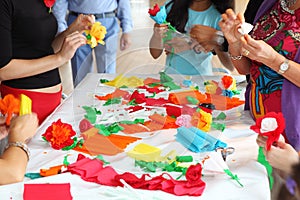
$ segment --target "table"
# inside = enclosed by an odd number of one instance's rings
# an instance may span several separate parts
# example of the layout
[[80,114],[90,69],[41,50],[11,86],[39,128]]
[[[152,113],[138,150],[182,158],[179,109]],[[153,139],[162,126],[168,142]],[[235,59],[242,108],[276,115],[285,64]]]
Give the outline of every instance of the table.
[[[0,187],[0,200],[22,199],[23,189],[25,183],[71,183],[71,192],[74,199],[129,199],[129,194],[131,199],[172,199],[176,200],[187,199],[217,199],[230,200],[239,199],[248,200],[246,199],[266,200],[270,199],[270,195],[267,175],[264,167],[256,162],[258,148],[255,141],[257,135],[249,129],[249,126],[254,124],[248,112],[243,111],[243,105],[226,112],[228,118],[225,131],[221,134],[220,139],[224,141],[230,146],[235,147],[235,153],[227,157],[227,163],[230,170],[238,176],[245,187],[241,188],[226,176],[202,177],[206,184],[206,188],[202,196],[198,197],[182,196],[176,196],[160,191],[155,191],[139,190],[128,188],[117,188],[100,185],[83,181],[79,176],[68,173],[32,180],[26,178],[23,182]],[[51,123],[60,119],[64,122],[71,124],[76,132],[78,129],[78,124],[86,112],[79,106],[97,103],[92,96],[95,94],[102,95],[113,90],[112,88],[100,86],[98,81],[102,78],[109,79],[113,79],[114,75],[92,73],[87,75],[83,81],[76,87],[74,91],[41,125],[35,137],[30,141],[29,146],[32,156],[27,168],[27,172],[39,172],[40,169],[62,164],[65,155],[69,154],[68,160],[72,163],[77,159],[78,152],[72,150],[67,152],[53,149],[47,143],[42,140],[41,135]],[[103,156],[118,172],[122,173],[125,171],[136,171],[132,159],[126,156],[126,153],[121,153],[115,156]],[[156,134],[152,137],[145,138],[145,141],[160,148],[167,147],[173,148],[175,129],[163,130],[162,133]],[[219,76],[200,76],[198,77],[192,77],[192,81],[202,85],[204,80],[220,80]],[[175,81],[181,81],[185,77],[176,75]],[[235,79],[239,82],[243,81],[243,77],[236,76]],[[112,198],[111,194],[119,194]],[[164,134],[164,138],[159,135]],[[157,78],[157,75],[152,76]],[[131,76],[126,74],[124,76]]]

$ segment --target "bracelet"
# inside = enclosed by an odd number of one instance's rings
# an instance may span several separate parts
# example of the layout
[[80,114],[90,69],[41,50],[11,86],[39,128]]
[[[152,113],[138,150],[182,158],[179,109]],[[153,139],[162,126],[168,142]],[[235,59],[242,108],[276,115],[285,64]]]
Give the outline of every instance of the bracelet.
[[241,60],[243,56],[242,55],[236,56],[232,56],[229,52],[229,56],[232,60],[236,61],[237,60]]
[[16,147],[21,148],[26,154],[29,161],[30,156],[30,152],[28,147],[25,143],[21,142],[10,142],[12,143],[8,143],[5,149],[7,149],[12,146],[12,147]]

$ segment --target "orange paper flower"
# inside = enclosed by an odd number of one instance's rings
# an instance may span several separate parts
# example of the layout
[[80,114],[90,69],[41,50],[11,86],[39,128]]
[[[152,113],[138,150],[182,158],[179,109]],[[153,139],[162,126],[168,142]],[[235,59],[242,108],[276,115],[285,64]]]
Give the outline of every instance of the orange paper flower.
[[4,115],[6,115],[6,125],[10,125],[10,121],[13,114],[18,114],[20,109],[20,101],[19,99],[14,97],[12,94],[8,94],[2,99],[0,99],[0,112]]
[[74,139],[71,138],[76,135],[76,132],[73,130],[71,125],[66,123],[61,122],[61,118],[57,121],[52,123],[52,125],[47,128],[46,132],[42,135],[45,140],[49,142],[54,149],[61,149],[70,146],[74,143]]

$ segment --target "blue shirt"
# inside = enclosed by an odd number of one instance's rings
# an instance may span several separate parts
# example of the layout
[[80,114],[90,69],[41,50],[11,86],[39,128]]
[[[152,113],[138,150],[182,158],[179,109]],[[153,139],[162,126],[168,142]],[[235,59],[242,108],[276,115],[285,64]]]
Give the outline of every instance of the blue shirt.
[[120,1],[114,0],[56,0],[56,1],[53,7],[53,12],[57,19],[58,23],[58,32],[62,32],[67,28],[66,15],[68,10],[78,13],[91,14],[98,14],[107,12],[111,12],[118,8],[117,18],[120,20],[120,25],[124,34],[131,31],[133,27],[132,19],[131,15],[130,0],[118,0]]
[[[212,58],[213,56],[211,52],[207,53],[201,52],[200,54],[196,54],[193,50],[187,50],[189,51],[184,51],[177,54],[168,54],[166,62],[166,73],[172,73],[190,75],[213,75],[212,68]],[[203,11],[195,11],[191,9],[188,10],[188,20],[185,29],[189,32],[193,25],[199,24],[211,27],[220,30],[218,23],[221,19],[221,15],[212,4],[207,10]]]

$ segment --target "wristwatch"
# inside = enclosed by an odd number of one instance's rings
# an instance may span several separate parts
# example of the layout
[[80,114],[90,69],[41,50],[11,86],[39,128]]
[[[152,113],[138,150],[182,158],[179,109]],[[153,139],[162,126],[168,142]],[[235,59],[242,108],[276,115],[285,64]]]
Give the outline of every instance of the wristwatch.
[[288,70],[289,66],[289,60],[288,59],[284,59],[286,60],[280,65],[279,69],[278,74],[283,74]]

